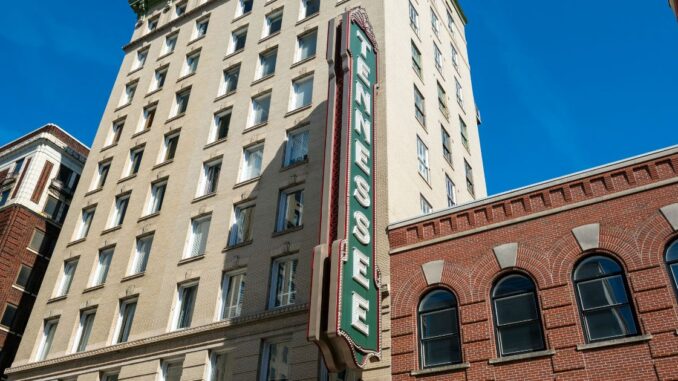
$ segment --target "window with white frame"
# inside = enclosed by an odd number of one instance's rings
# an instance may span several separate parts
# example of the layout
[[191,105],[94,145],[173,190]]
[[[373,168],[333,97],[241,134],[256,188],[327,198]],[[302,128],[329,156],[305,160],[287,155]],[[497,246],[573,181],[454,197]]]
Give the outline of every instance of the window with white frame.
[[16,286],[23,290],[31,292],[35,291],[34,288],[34,278],[31,276],[32,272],[32,268],[23,264],[21,264],[16,278],[14,284]]
[[197,294],[198,286],[198,282],[189,282],[191,283],[182,284],[177,287],[177,298],[173,328],[175,330],[188,328],[191,326],[192,318],[195,306],[195,302]]
[[132,71],[140,69],[144,66],[148,56],[149,50],[148,48],[144,48],[137,51],[134,63],[132,67]]
[[300,9],[300,20],[305,19],[319,13],[320,7],[320,0],[301,0]]
[[296,52],[295,57],[295,62],[299,62],[313,57],[316,55],[317,43],[317,29],[313,30],[297,36]]
[[455,24],[453,16],[450,12],[450,11],[446,9],[447,21],[447,26],[450,32],[454,35],[455,30]]
[[141,162],[143,157],[144,149],[143,147],[139,148],[133,149],[130,152],[129,158],[127,175],[128,177],[137,174],[140,168]]
[[438,81],[437,84],[437,93],[438,97],[439,109],[443,114],[445,118],[449,118],[449,114],[447,100],[447,96],[446,92],[443,87]]
[[285,337],[286,338],[266,339],[263,344],[262,361],[259,381],[286,380],[290,379],[290,365],[289,363],[291,347],[289,338]]
[[262,167],[264,145],[263,143],[243,148],[243,154],[242,165],[240,173],[239,182],[246,181],[260,176]]
[[120,100],[119,105],[121,107],[130,104],[132,101],[136,91],[138,83],[136,80],[135,82],[129,83],[127,84]]
[[78,224],[74,238],[74,240],[78,240],[86,238],[90,229],[91,225],[95,212],[95,207],[91,207],[82,210],[81,214],[81,218]]
[[162,159],[161,163],[164,163],[174,159],[178,145],[179,139],[179,133],[170,133],[165,136],[163,146],[161,159]]
[[229,132],[232,113],[232,109],[230,108],[226,110],[218,113],[214,115],[214,121],[210,138],[210,142],[220,141],[227,138]]
[[252,11],[253,5],[254,0],[237,0],[236,9],[236,15],[234,16],[239,17],[248,14]]
[[284,168],[301,162],[305,162],[308,158],[309,130],[308,128],[299,128],[288,132],[287,135],[287,140],[285,146],[285,154],[283,164]]
[[457,69],[459,64],[459,55],[458,51],[454,45],[452,44],[450,44],[451,50],[451,59],[454,67]]
[[151,186],[150,196],[149,201],[146,212],[146,215],[152,215],[160,212],[163,204],[166,190],[167,186],[167,180],[164,180],[153,183]]
[[65,261],[62,270],[61,278],[58,284],[56,292],[55,297],[59,297],[67,295],[70,289],[78,263],[78,259],[73,259]]
[[460,125],[460,135],[463,146],[468,150],[469,150],[469,144],[468,129],[466,123],[460,117],[459,121]]
[[292,82],[290,98],[289,110],[291,111],[311,105],[312,101],[313,93],[313,74],[305,77],[297,79]]
[[163,361],[161,366],[162,376],[162,381],[180,381],[182,376],[183,368],[183,361],[172,360],[174,361]]
[[211,216],[206,216],[204,217],[194,218],[191,222],[188,240],[185,253],[183,258],[191,258],[201,256],[205,254],[211,220]]
[[73,352],[82,352],[86,350],[92,330],[97,309],[89,309],[80,311],[79,323],[75,338],[75,347]]
[[262,33],[262,38],[267,37],[280,32],[282,26],[283,14],[283,9],[282,8],[275,10],[266,15],[264,25],[264,29]]
[[467,189],[472,196],[476,195],[475,194],[474,186],[474,182],[472,168],[468,161],[464,160],[465,168],[465,174],[467,186]]
[[111,228],[120,226],[123,224],[126,214],[129,203],[130,195],[129,193],[117,196],[115,202],[114,206],[114,210],[110,226]]
[[462,108],[463,108],[464,103],[463,98],[463,91],[461,83],[455,77],[455,83],[456,95],[457,101]]
[[141,237],[137,237],[133,259],[131,267],[131,271],[130,275],[140,274],[145,272],[150,254],[154,238],[154,234],[150,234]]
[[232,32],[231,37],[231,44],[228,53],[231,54],[238,52],[244,49],[246,44],[247,36],[247,26],[244,27]]
[[197,21],[196,21],[194,34],[192,40],[195,40],[205,36],[207,34],[209,22],[209,18],[205,18]]
[[232,379],[233,363],[233,356],[226,352],[212,352],[210,358],[210,374],[209,381],[229,381]]
[[448,207],[452,207],[456,205],[457,204],[456,197],[456,192],[455,185],[451,178],[450,179],[449,175],[445,175],[445,184],[447,201],[447,205]]
[[230,229],[228,246],[230,247],[246,243],[251,241],[253,236],[253,217],[255,208],[253,204],[246,206],[234,206],[233,222]]
[[300,227],[303,225],[303,214],[304,190],[285,191],[280,191],[279,199],[276,226],[276,231],[279,232]]
[[430,9],[431,15],[431,24],[433,32],[438,36],[439,36],[440,28],[440,24],[439,19],[433,8]]
[[201,178],[199,191],[197,195],[199,197],[216,193],[218,187],[220,172],[221,172],[222,162],[220,159],[215,161],[211,161],[203,164],[203,171]]
[[142,113],[142,117],[140,118],[139,125],[136,132],[146,131],[150,130],[153,124],[155,117],[157,109],[157,104],[154,104],[147,106],[143,109]]
[[103,285],[106,281],[109,272],[114,250],[113,248],[108,248],[106,249],[100,250],[97,263],[91,285],[92,287],[97,286]]
[[428,148],[421,139],[417,135],[417,147],[418,167],[418,171],[421,176],[428,182],[430,181],[430,176],[429,157]]
[[185,65],[182,74],[182,76],[186,76],[196,73],[200,58],[200,51],[196,51],[198,52],[189,53],[186,57]]
[[112,124],[111,130],[107,138],[105,146],[107,147],[118,143],[120,139],[123,127],[124,127],[124,120],[119,120],[121,121],[117,121]]
[[162,50],[162,55],[167,55],[171,53],[175,50],[178,38],[178,33],[173,33],[173,34],[166,36],[164,44]]
[[271,102],[271,92],[252,98],[251,104],[249,126],[251,127],[263,124],[268,122],[270,106]]
[[147,32],[151,32],[157,29],[159,22],[159,16],[156,16],[149,19],[148,18],[147,25]]
[[443,60],[442,53],[436,44],[434,42],[433,46],[434,54],[434,62],[437,70],[442,73],[443,67]]
[[240,64],[239,64],[224,70],[223,75],[223,80],[219,92],[219,96],[230,94],[236,91],[238,83],[240,70]]
[[127,342],[130,335],[135,314],[137,305],[137,298],[133,299],[127,299],[119,301],[119,312],[113,344]]
[[442,144],[443,156],[447,162],[451,164],[452,162],[452,156],[451,139],[449,134],[446,129],[442,126],[441,127],[441,136]]
[[431,205],[426,198],[422,195],[420,195],[420,209],[422,214],[428,214],[432,212],[432,207]]
[[187,7],[187,2],[183,2],[175,4],[175,10],[174,8],[175,17],[179,17],[184,15],[186,13]]
[[154,75],[149,92],[153,92],[162,89],[165,83],[167,77],[168,69],[167,67],[162,67],[164,68],[157,69],[154,74]]
[[58,318],[53,319],[49,319],[44,321],[42,335],[38,349],[36,357],[36,361],[41,361],[46,359],[50,352],[57,327],[59,322]]
[[422,54],[413,41],[411,41],[412,59],[412,64],[413,68],[419,77],[422,77]]
[[221,308],[220,319],[222,320],[235,318],[241,315],[245,286],[245,281],[246,273],[243,271],[235,271],[237,272],[228,273],[223,275],[221,289]]
[[409,13],[410,25],[413,30],[418,34],[419,34],[419,16],[417,11],[413,4],[410,1],[409,6]]
[[271,288],[269,304],[271,308],[281,307],[291,305],[295,303],[297,290],[295,281],[298,259],[294,256],[279,258],[273,261],[272,271]]
[[277,47],[275,47],[259,54],[259,61],[257,75],[257,79],[265,78],[274,74],[275,72],[277,61],[277,55],[278,51]]
[[187,110],[188,105],[190,97],[190,89],[186,89],[176,93],[175,97],[175,101],[172,116],[175,117],[184,114]]
[[425,125],[425,105],[424,98],[420,91],[419,91],[415,85],[414,89],[415,111],[415,116],[418,121],[423,125]]

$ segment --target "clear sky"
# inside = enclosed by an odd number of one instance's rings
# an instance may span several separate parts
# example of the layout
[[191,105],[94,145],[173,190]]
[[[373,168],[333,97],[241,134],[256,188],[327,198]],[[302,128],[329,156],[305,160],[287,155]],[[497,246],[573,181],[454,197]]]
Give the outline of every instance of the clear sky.
[[[552,178],[678,143],[678,23],[665,0],[574,0],[562,1],[540,0],[460,0],[469,18],[467,34],[476,101],[480,108],[484,122],[480,129],[488,191],[492,194]],[[29,3],[9,1],[0,13],[0,45],[3,51],[0,67],[3,76],[0,80],[0,145],[48,122],[58,123],[86,144],[91,144],[123,56],[121,48],[129,40],[135,19],[125,0],[82,2],[38,0]]]

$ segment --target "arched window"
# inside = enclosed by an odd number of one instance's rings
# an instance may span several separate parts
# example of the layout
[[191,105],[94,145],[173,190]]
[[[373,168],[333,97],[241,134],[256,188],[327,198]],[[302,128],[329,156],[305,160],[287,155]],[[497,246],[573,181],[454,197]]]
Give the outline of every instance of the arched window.
[[436,289],[427,294],[420,303],[418,311],[420,346],[421,365],[424,368],[461,363],[461,347],[459,331],[457,301],[453,293],[442,289]]
[[585,259],[576,266],[573,276],[575,291],[577,298],[587,342],[592,342],[636,335],[638,331],[634,313],[630,303],[628,291],[623,274],[623,270],[619,263],[607,256],[595,255]]
[[494,315],[496,337],[500,356],[505,356],[541,350],[545,349],[545,344],[542,329],[541,319],[536,294],[536,287],[531,279],[523,275],[514,273],[503,277],[495,285],[492,291],[492,300]]
[[674,289],[678,292],[678,240],[675,240],[670,244],[666,250],[666,257],[665,257],[668,268],[673,280]]

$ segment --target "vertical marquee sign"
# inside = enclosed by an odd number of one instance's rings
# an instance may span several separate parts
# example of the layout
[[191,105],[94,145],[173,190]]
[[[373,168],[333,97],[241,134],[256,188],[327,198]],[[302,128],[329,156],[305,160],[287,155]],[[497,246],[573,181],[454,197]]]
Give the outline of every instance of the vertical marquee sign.
[[380,310],[380,285],[379,274],[375,261],[375,152],[374,148],[375,100],[377,79],[377,46],[374,34],[364,9],[360,7],[345,12],[338,28],[331,21],[329,30],[337,32],[329,37],[328,60],[334,72],[330,79],[323,199],[323,213],[321,227],[321,244],[315,249],[308,339],[317,343],[321,349],[327,365],[332,372],[350,368],[364,368],[371,357],[379,358],[381,353]]

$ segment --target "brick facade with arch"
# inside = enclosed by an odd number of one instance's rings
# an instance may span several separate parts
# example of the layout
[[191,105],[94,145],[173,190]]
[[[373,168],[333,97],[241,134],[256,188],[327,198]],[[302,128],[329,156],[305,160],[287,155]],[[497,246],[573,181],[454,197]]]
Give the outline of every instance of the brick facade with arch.
[[[677,380],[678,374],[678,297],[672,284],[673,279],[664,259],[667,246],[678,238],[678,147],[659,151],[396,224],[389,226],[391,270],[392,370],[394,380]],[[621,265],[638,331],[638,335],[587,343],[573,280],[574,267],[583,259],[595,253],[612,258]],[[490,295],[494,281],[512,271],[530,276],[535,285],[546,350],[515,356],[499,356]],[[463,363],[423,369],[420,362],[417,309],[422,296],[438,287],[452,291],[457,298]]]

